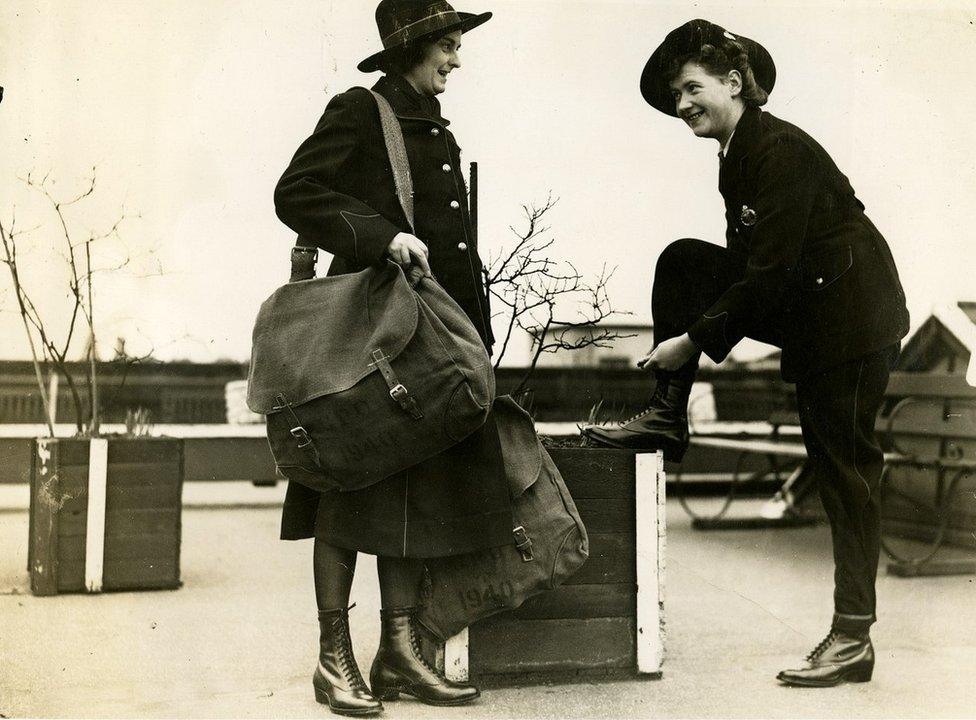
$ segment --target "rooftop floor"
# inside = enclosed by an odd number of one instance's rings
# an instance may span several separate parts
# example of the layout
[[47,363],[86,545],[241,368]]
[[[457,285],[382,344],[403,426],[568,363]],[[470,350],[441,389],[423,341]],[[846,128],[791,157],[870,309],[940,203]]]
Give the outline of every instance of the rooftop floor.
[[[210,497],[199,488],[183,513],[182,589],[173,591],[32,597],[26,575],[27,513],[7,504],[0,517],[0,717],[54,717],[323,718],[330,714],[313,700],[310,684],[317,644],[317,621],[311,581],[311,544],[278,542],[277,492],[273,489],[240,487],[260,502],[250,507],[232,507],[218,499],[230,489],[226,483]],[[827,528],[697,533],[674,501],[669,506],[665,611],[669,635],[663,679],[486,690],[478,704],[465,708],[431,708],[409,700],[386,704],[385,718],[773,717],[777,718],[976,717],[976,578],[969,576],[905,579],[881,575],[878,586],[880,620],[873,633],[878,659],[873,682],[824,690],[782,688],[773,678],[778,670],[794,664],[824,636],[830,619],[831,566]],[[354,587],[353,634],[360,666],[367,672],[379,637],[375,565],[364,555]]]

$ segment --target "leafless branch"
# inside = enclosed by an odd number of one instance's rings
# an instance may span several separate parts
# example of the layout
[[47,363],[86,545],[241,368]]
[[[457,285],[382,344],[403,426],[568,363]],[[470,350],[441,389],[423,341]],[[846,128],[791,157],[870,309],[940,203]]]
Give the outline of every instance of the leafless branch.
[[[553,259],[550,254],[556,239],[546,236],[551,227],[545,223],[545,217],[558,201],[550,194],[541,206],[523,205],[524,225],[521,229],[510,228],[516,239],[512,247],[490,258],[484,271],[486,286],[493,302],[504,309],[497,314],[506,317],[505,329],[495,361],[496,369],[505,354],[517,329],[528,333],[533,339],[533,354],[527,371],[513,394],[518,395],[523,391],[542,353],[579,350],[588,347],[612,347],[615,340],[629,336],[599,325],[613,316],[629,314],[614,309],[608,298],[607,287],[616,270],[604,267],[595,279],[587,279],[571,261]],[[566,311],[567,306],[576,310],[567,316],[557,315]]]

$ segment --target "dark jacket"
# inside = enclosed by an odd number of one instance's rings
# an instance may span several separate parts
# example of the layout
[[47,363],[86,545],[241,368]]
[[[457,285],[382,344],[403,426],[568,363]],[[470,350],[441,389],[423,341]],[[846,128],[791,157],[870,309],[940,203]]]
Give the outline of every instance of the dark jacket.
[[757,108],[747,108],[738,124],[721,167],[718,185],[726,206],[728,249],[743,260],[742,278],[730,287],[690,329],[689,336],[713,361],[720,362],[745,335],[782,346],[782,376],[789,382],[896,343],[908,333],[909,321],[904,294],[888,244],[866,215],[850,184],[818,142],[797,127]]
[[412,231],[398,200],[375,100],[366,88],[354,88],[331,99],[313,134],[302,143],[274,191],[275,207],[280,220],[298,233],[300,242],[322,248],[334,255],[328,275],[359,271],[383,258],[390,241],[400,232],[412,232],[429,247],[431,269],[436,279],[469,315],[489,349],[492,342],[489,311],[482,275],[482,266],[470,220],[466,188],[460,166],[460,150],[436,99],[420,96],[404,79],[394,75],[381,78],[373,89],[388,99],[402,127],[413,182],[416,229]]
[[[289,484],[282,516],[282,539],[316,536],[334,545],[385,556],[431,557],[461,553],[511,542],[512,514],[497,432],[491,415],[483,428],[444,453],[359,491],[321,494],[294,482]],[[331,99],[312,135],[301,144],[276,187],[274,198],[279,219],[299,234],[300,243],[315,245],[333,254],[329,275],[358,271],[382,259],[391,240],[401,231],[412,232],[399,203],[375,99],[365,88],[354,88]],[[413,182],[416,235],[428,246],[430,266],[436,279],[469,316],[488,347],[491,342],[489,314],[460,165],[460,151],[435,99],[422,97],[400,76],[385,76],[373,88],[389,101],[401,125]]]

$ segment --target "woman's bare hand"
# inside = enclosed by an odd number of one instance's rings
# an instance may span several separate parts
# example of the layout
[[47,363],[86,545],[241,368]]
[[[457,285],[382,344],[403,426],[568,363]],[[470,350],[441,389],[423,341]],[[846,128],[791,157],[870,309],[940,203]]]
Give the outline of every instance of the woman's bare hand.
[[408,233],[401,232],[396,235],[390,243],[387,249],[387,254],[389,258],[401,266],[406,274],[414,266],[420,269],[425,277],[430,277],[431,273],[428,260],[429,251],[426,245],[418,238]]
[[663,341],[646,356],[637,363],[638,367],[651,370],[675,371],[687,362],[699,349],[686,333],[679,337]]

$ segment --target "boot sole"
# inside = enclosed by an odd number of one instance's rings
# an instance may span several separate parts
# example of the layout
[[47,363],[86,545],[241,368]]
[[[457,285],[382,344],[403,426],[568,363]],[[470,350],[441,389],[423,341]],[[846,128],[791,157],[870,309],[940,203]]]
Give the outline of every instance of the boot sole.
[[777,680],[789,686],[810,687],[822,688],[825,687],[834,687],[846,683],[863,683],[871,681],[873,674],[873,668],[866,670],[855,670],[841,676],[834,680],[829,681],[809,680],[797,678],[786,678],[781,675],[777,675]]
[[376,697],[382,701],[395,701],[399,699],[400,694],[406,695],[424,704],[433,706],[444,707],[448,707],[464,705],[474,701],[480,697],[480,691],[470,697],[454,700],[446,700],[442,701],[426,699],[422,698],[405,688],[400,688],[396,689],[390,689],[376,693]]
[[383,711],[382,705],[375,708],[353,709],[338,708],[334,707],[327,693],[318,687],[313,685],[314,692],[316,701],[321,704],[327,705],[332,713],[346,716],[359,717],[378,715]]

